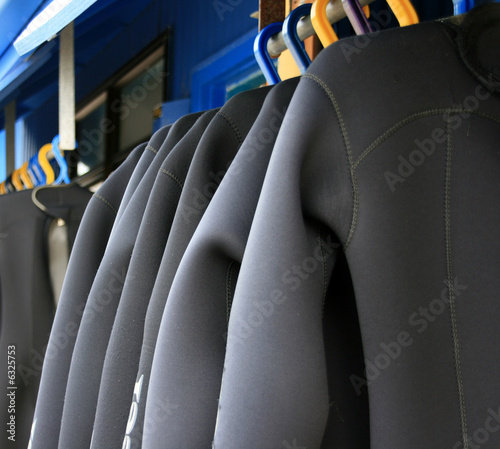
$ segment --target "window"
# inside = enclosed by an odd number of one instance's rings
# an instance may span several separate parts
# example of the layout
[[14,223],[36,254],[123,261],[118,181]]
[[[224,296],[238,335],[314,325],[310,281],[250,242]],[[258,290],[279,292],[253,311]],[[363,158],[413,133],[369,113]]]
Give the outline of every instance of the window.
[[164,60],[160,59],[155,62],[143,70],[136,76],[121,87],[120,91],[119,108],[119,151],[129,150],[139,143],[148,139],[152,134],[155,111],[160,108],[164,97],[164,92],[162,79],[162,75],[164,67]]
[[257,88],[267,83],[265,77],[259,69],[259,71],[255,71],[247,76],[241,77],[236,78],[233,83],[229,83],[226,87],[226,101],[230,99],[233,96],[241,92]]
[[106,135],[109,130],[106,119],[106,99],[107,95],[103,94],[76,115],[76,136],[78,144],[77,152],[78,160],[76,170],[76,175],[81,176],[103,165],[105,160],[105,147]]
[[69,164],[72,170],[71,176],[79,176],[79,183],[88,187],[101,180],[122,161],[135,146],[148,140],[153,132],[154,119],[158,117],[166,95],[165,58],[166,52],[165,38],[160,44],[156,44],[156,49],[147,51],[118,73],[77,110],[76,119],[76,132],[78,147]]

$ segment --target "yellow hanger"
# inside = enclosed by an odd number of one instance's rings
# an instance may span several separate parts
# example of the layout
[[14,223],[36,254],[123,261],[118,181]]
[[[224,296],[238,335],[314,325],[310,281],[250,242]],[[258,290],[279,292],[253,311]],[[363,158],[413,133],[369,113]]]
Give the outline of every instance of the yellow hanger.
[[[330,0],[315,0],[312,5],[310,16],[313,27],[322,44],[325,48],[331,44],[339,40],[339,39],[328,19],[326,9]],[[363,9],[368,18],[370,15],[370,10],[367,4]]]
[[22,182],[21,182],[19,170],[20,169],[16,170],[12,173],[12,183],[16,190],[17,191],[19,191],[24,190],[24,186]]
[[395,15],[401,27],[419,23],[419,19],[417,14],[413,6],[409,0],[386,0]]
[[28,172],[28,161],[26,161],[21,167],[19,170],[21,180],[27,189],[31,189],[35,187]]
[[0,182],[0,194],[2,195],[6,194],[5,186],[5,182],[4,180],[1,184]]
[[[325,48],[338,40],[338,37],[334,30],[327,17],[326,9],[330,0],[315,0],[311,9],[311,22],[322,44]],[[415,24],[419,22],[418,16],[414,8],[409,0],[386,0],[395,15],[401,27],[404,26]],[[370,14],[369,6],[367,4],[363,9],[368,18]]]
[[42,146],[43,147],[39,150],[38,157],[39,162],[45,174],[46,178],[46,185],[50,185],[54,182],[55,178],[54,170],[48,160],[47,156],[48,152],[52,150],[52,144],[50,143]]
[[312,6],[310,15],[312,24],[314,29],[320,40],[324,48],[335,42],[339,40],[339,39],[327,17],[326,8],[330,0],[315,0]]

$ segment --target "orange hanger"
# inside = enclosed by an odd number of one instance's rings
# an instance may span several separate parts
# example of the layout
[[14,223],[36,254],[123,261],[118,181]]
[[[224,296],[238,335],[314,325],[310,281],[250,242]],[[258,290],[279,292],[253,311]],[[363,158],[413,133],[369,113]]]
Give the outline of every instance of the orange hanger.
[[12,173],[12,183],[17,192],[18,191],[24,190],[24,186],[22,182],[21,181],[20,177],[19,168]]
[[419,23],[419,19],[417,14],[413,6],[409,0],[386,0],[395,15],[401,27]]
[[330,0],[315,0],[312,6],[310,15],[312,24],[314,29],[320,40],[322,44],[325,48],[331,44],[339,40],[339,39],[327,17],[326,8]]
[[2,194],[3,195],[7,193],[5,187],[5,182],[4,180],[1,184],[0,182],[0,194]]
[[[328,19],[326,9],[330,0],[315,0],[312,6],[311,13],[311,22],[322,44],[325,48],[339,39]],[[406,26],[418,23],[419,21],[418,16],[410,0],[387,0],[387,2],[399,22],[400,26]],[[370,14],[369,7],[367,4],[363,9],[367,18]]]
[[34,185],[28,172],[28,161],[26,161],[21,167],[19,170],[21,180],[26,188],[31,190],[34,186]]
[[[339,40],[339,39],[328,19],[326,9],[330,0],[315,0],[312,5],[310,16],[313,27],[322,44],[325,48],[331,44]],[[367,4],[363,9],[368,18],[370,15],[370,10]]]

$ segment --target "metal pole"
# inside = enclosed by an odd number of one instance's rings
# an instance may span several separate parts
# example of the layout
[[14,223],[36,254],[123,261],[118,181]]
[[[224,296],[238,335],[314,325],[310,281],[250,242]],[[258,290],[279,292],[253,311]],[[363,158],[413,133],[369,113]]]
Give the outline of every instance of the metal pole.
[[11,174],[15,169],[15,133],[16,111],[16,101],[14,100],[5,106],[5,119],[6,141],[6,169],[7,175]]
[[75,150],[75,145],[76,134],[75,127],[75,81],[74,58],[74,23],[72,22],[60,32],[59,69],[59,131],[60,141],[59,146],[61,150]]
[[[337,22],[346,16],[341,0],[332,0],[327,7],[327,17],[331,24]],[[279,33],[269,39],[267,47],[270,57],[277,57],[287,48],[284,42],[281,31]],[[315,32],[311,22],[310,16],[305,16],[298,24],[297,29],[299,37],[302,41],[315,34]],[[360,4],[363,6],[370,4],[376,0],[359,0]]]

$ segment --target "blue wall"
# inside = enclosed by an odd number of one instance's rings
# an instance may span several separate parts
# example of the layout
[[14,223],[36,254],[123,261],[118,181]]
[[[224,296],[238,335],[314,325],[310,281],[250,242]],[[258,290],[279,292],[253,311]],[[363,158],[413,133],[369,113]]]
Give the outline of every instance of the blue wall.
[[[24,117],[23,122],[24,133],[21,137],[16,133],[16,160],[20,159],[26,161],[38,151],[42,145],[51,142],[53,138],[58,132],[58,104],[57,95],[43,104],[36,112]],[[19,142],[20,147],[17,146]]]
[[[191,70],[205,59],[227,46],[246,33],[253,30],[257,34],[257,20],[250,18],[250,14],[258,10],[258,0],[250,0],[240,1],[238,6],[231,7],[229,3],[235,4],[239,2],[223,0],[217,2],[202,0],[196,0],[188,3],[179,1],[173,2],[163,2],[166,10],[162,16],[163,26],[173,26],[173,50],[174,54],[173,75],[173,89],[172,94],[174,99],[190,96],[190,80]],[[224,4],[231,10],[227,10],[222,13],[213,6],[216,4]]]
[[252,30],[257,34],[257,20],[251,18],[250,14],[258,9],[258,0],[246,0],[235,6],[239,0],[193,0],[188,3],[184,1],[153,0],[147,8],[120,34],[77,74],[77,101],[82,99],[121,67],[133,56],[138,53],[168,28],[171,27],[171,66],[172,70],[170,100],[176,100],[189,97],[191,86],[191,72],[194,67],[210,56]]
[[[139,7],[136,0],[120,0],[114,13],[118,19],[122,18],[126,26],[108,37],[102,46],[102,31],[98,28],[86,33],[78,29],[78,23],[75,31],[76,79],[76,99],[77,103],[85,99],[134,57],[170,28],[170,61],[171,67],[169,101],[190,98],[192,73],[193,69],[212,55],[222,50],[243,36],[257,32],[257,20],[251,18],[250,14],[258,9],[258,0],[192,0],[187,8],[185,1],[160,0],[140,1],[140,12],[134,13]],[[38,80],[22,87],[21,96],[30,98],[26,103],[35,110],[23,116],[25,133],[22,140],[22,153],[16,157],[26,160],[57,133],[57,51],[54,51],[51,61],[40,70]],[[77,38],[79,32],[84,36]],[[96,46],[98,51],[94,57]]]
[[[251,18],[250,14],[258,10],[259,0],[193,0],[188,3],[180,0],[157,0],[141,1],[142,9],[137,15],[133,16],[138,0],[120,0],[120,6],[124,16],[133,17],[129,24],[101,48],[97,56],[85,62],[84,67],[77,67],[77,102],[85,98],[134,56],[169,28],[171,29],[171,87],[169,100],[177,100],[190,97],[193,69],[218,52],[222,52],[236,41],[249,33],[257,33],[257,20]],[[451,15],[453,11],[451,0],[412,0],[422,20],[430,20]],[[376,0],[371,8],[378,9],[387,9],[386,0]],[[92,37],[93,32],[75,49],[77,56],[82,48]],[[349,25],[344,21],[344,28]]]
[[[76,97],[77,103],[86,98],[121,68],[167,30],[170,29],[170,88],[168,100],[191,99],[191,110],[196,110],[213,104],[203,99],[208,95],[219,101],[222,96],[220,78],[231,74],[231,60],[250,71],[255,65],[251,51],[251,37],[257,34],[257,20],[251,18],[250,14],[258,10],[259,0],[193,0],[189,2],[178,0],[119,0],[107,8],[104,1],[95,3],[95,11],[89,10],[86,14],[92,17],[75,30],[77,37],[75,51],[77,58]],[[38,78],[23,85],[20,94],[27,99],[23,106],[35,110],[24,117],[23,155],[26,159],[57,133],[57,49],[55,49],[51,61],[37,72]],[[449,16],[453,13],[452,0],[411,0],[422,21]],[[385,0],[376,0],[371,8],[380,10],[388,8]],[[235,49],[247,53],[236,58],[228,57]],[[350,25],[344,20],[341,25],[345,31],[342,35],[350,32]],[[108,23],[117,23],[116,28],[110,28]],[[95,23],[101,24],[92,28]]]

